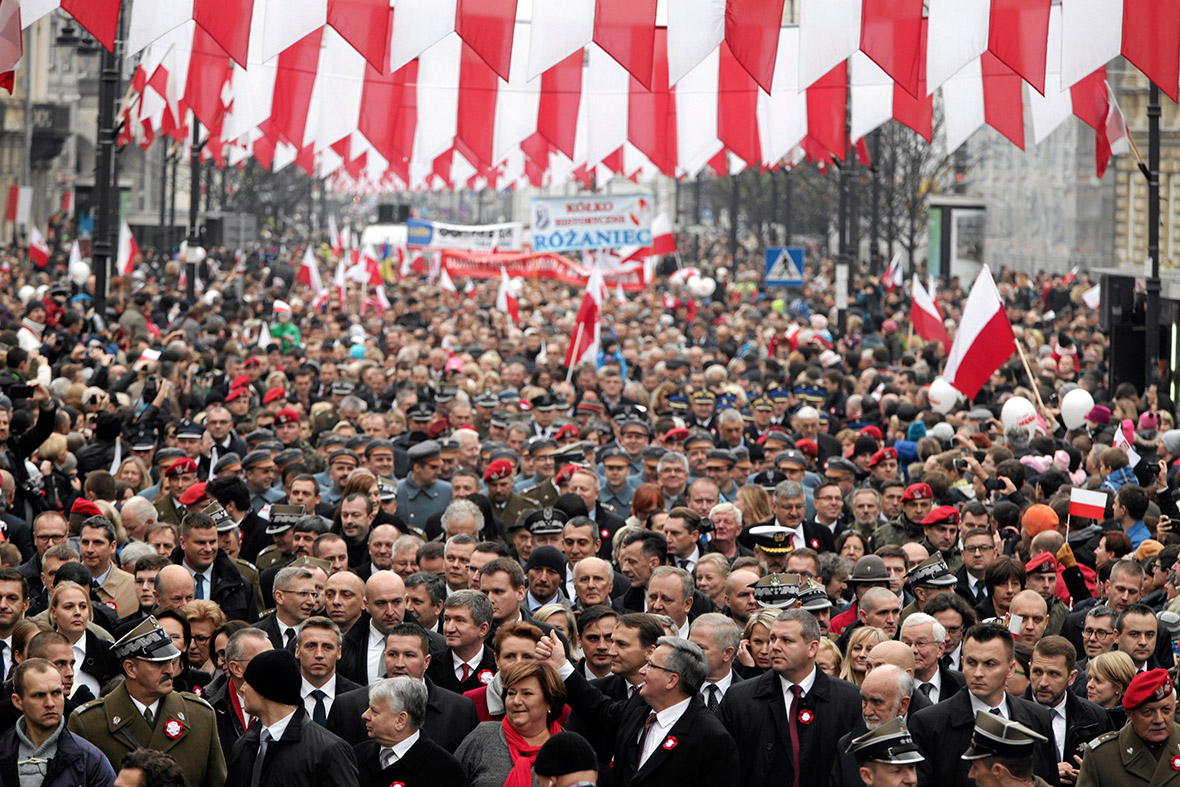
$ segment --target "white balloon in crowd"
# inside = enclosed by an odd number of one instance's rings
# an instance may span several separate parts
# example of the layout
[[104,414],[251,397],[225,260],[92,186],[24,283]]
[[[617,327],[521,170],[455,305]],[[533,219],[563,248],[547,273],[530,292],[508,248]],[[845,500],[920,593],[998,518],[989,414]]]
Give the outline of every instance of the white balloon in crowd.
[[960,397],[960,392],[940,376],[931,383],[928,393],[928,399],[933,410],[941,414],[947,414],[954,408]]
[[1001,421],[1006,431],[1015,427],[1025,428],[1031,438],[1035,432],[1037,412],[1035,407],[1026,397],[1014,396],[1004,403],[1001,413]]
[[1076,388],[1065,395],[1061,402],[1061,417],[1067,429],[1075,429],[1083,426],[1085,416],[1091,411],[1095,403],[1093,397],[1086,389]]

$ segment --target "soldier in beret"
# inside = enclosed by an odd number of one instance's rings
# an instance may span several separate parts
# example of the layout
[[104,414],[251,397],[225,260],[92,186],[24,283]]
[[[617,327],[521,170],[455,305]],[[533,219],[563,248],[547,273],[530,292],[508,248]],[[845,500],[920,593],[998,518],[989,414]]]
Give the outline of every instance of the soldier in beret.
[[952,574],[964,563],[958,547],[960,519],[959,510],[953,506],[940,506],[935,508],[920,521],[924,532],[924,539],[919,543],[932,555],[938,552]]
[[1077,782],[1078,787],[1118,786],[1123,787],[1155,787],[1180,781],[1180,728],[1174,720],[1177,703],[1174,685],[1167,671],[1163,669],[1155,669],[1135,675],[1121,701],[1128,720],[1121,730],[1100,736],[1086,745]]
[[181,495],[198,480],[198,467],[196,462],[186,456],[180,456],[163,466],[163,483],[168,492],[154,502],[160,523],[161,522],[179,527],[184,508],[178,502]]
[[516,468],[514,462],[507,458],[498,458],[488,464],[482,477],[487,491],[486,495],[491,505],[493,514],[503,521],[506,529],[510,530],[518,524],[521,516],[526,510],[541,508],[540,503],[514,491],[513,486]]
[[180,765],[192,787],[220,787],[225,784],[227,770],[217,733],[215,712],[207,702],[191,693],[173,690],[172,683],[176,673],[180,653],[154,617],[148,617],[114,644],[111,652],[121,663],[124,681],[105,696],[81,706],[70,717],[68,725],[71,732],[88,740],[103,752],[114,767],[118,767],[126,754],[140,748],[149,748],[167,753]]
[[901,511],[898,517],[879,527],[873,535],[874,544],[878,547],[885,544],[893,544],[902,545],[909,542],[921,542],[925,537],[924,529],[921,523],[925,517],[933,508],[933,492],[929,484],[919,482],[906,487],[902,496]]

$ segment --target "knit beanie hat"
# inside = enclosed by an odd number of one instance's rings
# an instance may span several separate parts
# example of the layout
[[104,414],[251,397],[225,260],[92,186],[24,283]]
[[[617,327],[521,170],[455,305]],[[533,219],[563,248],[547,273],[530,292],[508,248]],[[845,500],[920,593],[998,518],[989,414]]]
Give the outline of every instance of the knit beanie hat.
[[244,673],[244,681],[264,698],[280,704],[298,706],[302,704],[300,692],[302,681],[299,663],[293,653],[284,649],[276,649],[260,653],[251,660]]

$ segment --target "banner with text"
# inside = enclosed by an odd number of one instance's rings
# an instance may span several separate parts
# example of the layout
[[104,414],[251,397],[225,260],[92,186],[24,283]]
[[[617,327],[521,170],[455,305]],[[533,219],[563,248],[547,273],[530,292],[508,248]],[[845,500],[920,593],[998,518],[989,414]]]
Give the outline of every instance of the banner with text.
[[[496,253],[482,254],[450,250],[442,251],[442,266],[452,278],[458,277],[488,279],[499,277],[503,268],[511,278],[531,278],[551,280],[571,285],[586,287],[592,269],[557,254],[544,252],[524,253]],[[630,292],[642,291],[647,285],[643,263],[639,261],[630,266],[602,272],[606,286],[612,290],[621,284],[623,290]]]
[[522,224],[518,222],[484,225],[456,225],[411,218],[407,222],[407,246],[413,248],[447,249],[478,252],[517,251],[522,250]]
[[612,195],[569,198],[534,198],[530,200],[532,247],[539,252],[561,252],[579,250],[617,248],[632,246],[648,247],[652,244],[651,224],[653,203],[650,194],[610,196]]

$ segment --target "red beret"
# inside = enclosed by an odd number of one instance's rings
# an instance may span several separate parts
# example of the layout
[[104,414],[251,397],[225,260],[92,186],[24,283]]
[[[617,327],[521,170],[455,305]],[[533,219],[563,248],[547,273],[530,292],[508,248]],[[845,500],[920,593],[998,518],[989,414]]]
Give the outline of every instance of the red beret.
[[775,425],[770,427],[765,434],[760,437],[756,442],[760,445],[764,445],[773,435],[775,439],[781,439],[785,442],[790,442],[786,431],[782,426]]
[[[946,505],[936,507],[922,519],[922,526],[940,524],[958,524],[960,520],[959,511],[953,506],[947,506]],[[925,486],[927,494],[930,494],[930,489],[928,485],[924,484],[914,485],[915,486]],[[914,499],[925,499],[916,497]]]
[[902,502],[920,500],[932,499],[933,495],[931,487],[925,483],[915,483],[906,488],[903,494]]
[[504,479],[513,475],[515,469],[513,464],[510,460],[502,458],[492,461],[486,469],[483,478],[485,483]]
[[1026,573],[1051,573],[1056,574],[1059,564],[1052,552],[1045,552],[1028,561],[1025,567]]
[[859,435],[868,435],[879,441],[883,440],[884,438],[880,429],[873,425],[867,425],[860,430]]
[[896,460],[898,456],[896,449],[891,447],[886,447],[877,450],[870,459],[868,466],[872,467],[887,459],[892,459]]
[[185,506],[191,506],[198,501],[206,497],[206,483],[202,482],[191,485],[180,497],[179,502]]
[[276,387],[268,390],[264,395],[263,400],[264,405],[280,399],[286,399],[287,393],[284,389]]
[[1131,682],[1123,697],[1122,703],[1125,710],[1132,710],[1145,703],[1162,700],[1172,694],[1174,690],[1172,682],[1166,670],[1161,668],[1157,668],[1137,674]]
[[248,388],[236,388],[228,393],[225,400],[226,402],[230,402],[242,397],[250,397],[250,392]]
[[196,462],[189,457],[183,457],[172,463],[164,472],[164,476],[171,477],[186,473],[196,473],[198,469]]
[[565,424],[556,431],[555,439],[559,440],[571,435],[575,438],[580,438],[581,434],[579,428],[574,424]]
[[291,408],[284,408],[277,413],[275,417],[275,424],[298,423],[300,420],[300,416],[298,412]]
[[84,498],[78,497],[72,505],[70,513],[81,515],[85,517],[96,516],[101,516],[102,512],[96,504]]
[[813,440],[804,438],[796,441],[795,444],[796,449],[812,457],[817,457],[819,448],[817,442]]
[[261,364],[260,358],[255,357],[251,357],[245,361],[244,366],[248,368],[253,366],[257,366]]
[[576,471],[583,468],[576,464],[564,464],[555,475],[553,479],[554,484],[559,484],[569,480]]
[[231,380],[230,388],[233,389],[241,388],[249,386],[251,381],[248,375],[238,375]]
[[683,427],[678,427],[667,431],[664,436],[664,441],[682,441],[687,439],[690,435],[690,430]]

